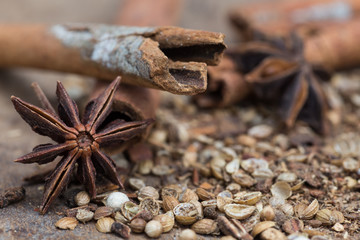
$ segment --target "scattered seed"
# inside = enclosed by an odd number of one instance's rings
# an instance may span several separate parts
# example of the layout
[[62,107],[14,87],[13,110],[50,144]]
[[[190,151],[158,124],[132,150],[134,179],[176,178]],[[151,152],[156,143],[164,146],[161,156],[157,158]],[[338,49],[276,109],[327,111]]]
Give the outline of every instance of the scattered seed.
[[75,228],[78,224],[78,222],[76,218],[72,217],[65,217],[63,218],[62,218],[55,223],[55,226],[60,229],[67,229],[71,230],[75,229]]
[[153,238],[158,238],[162,234],[163,230],[162,224],[158,221],[152,220],[146,224],[144,232],[145,232],[148,237]]
[[126,194],[119,192],[112,192],[108,197],[106,201],[106,206],[113,208],[115,211],[120,210],[122,204],[128,201],[129,201],[129,199]]
[[111,232],[114,233],[119,236],[125,239],[128,239],[130,236],[131,228],[126,225],[119,222],[114,222],[111,226]]

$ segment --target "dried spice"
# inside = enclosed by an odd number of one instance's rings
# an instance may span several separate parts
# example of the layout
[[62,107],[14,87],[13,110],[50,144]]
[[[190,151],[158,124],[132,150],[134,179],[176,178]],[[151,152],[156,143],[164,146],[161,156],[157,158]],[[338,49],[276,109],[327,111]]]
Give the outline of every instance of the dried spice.
[[[155,112],[158,107],[160,98],[159,95],[159,91],[154,89],[144,88],[127,84],[123,84],[123,81],[122,82],[115,93],[113,100],[112,110],[111,115],[116,116],[114,117],[122,116],[130,121],[139,121],[151,118],[155,118]],[[126,154],[128,154],[131,161],[136,161],[140,158],[151,158],[152,156],[151,150],[149,153],[147,144],[143,144],[139,142],[147,136],[152,126],[149,126],[145,132],[120,146],[106,147],[107,151],[114,154],[122,152],[126,149]],[[90,99],[96,98],[100,94],[108,88],[108,83],[105,81],[97,81],[94,92],[91,94]],[[134,156],[134,152],[131,148],[137,149],[137,156]],[[140,144],[140,149],[136,146]],[[122,77],[123,80],[125,77]]]
[[221,107],[228,106],[234,103],[238,102],[248,96],[251,90],[250,84],[246,82],[244,77],[241,73],[237,68],[233,60],[227,56],[225,51],[225,55],[224,57],[217,66],[208,66],[208,86],[205,92],[194,96],[193,98],[197,105],[204,108],[213,107]]
[[181,232],[179,235],[179,240],[197,240],[198,238],[197,234],[192,230],[190,229],[186,229],[182,231]]
[[57,228],[66,230],[67,229],[71,230],[75,229],[75,228],[78,224],[78,222],[76,218],[72,217],[66,217],[62,218],[55,223],[55,225]]
[[111,232],[112,228],[112,226],[115,222],[114,219],[113,219],[109,217],[106,217],[98,219],[95,226],[98,231],[103,233],[107,233]]
[[[133,178],[142,180],[140,184],[130,184],[135,192],[127,192],[127,197],[136,202],[125,202],[117,212],[109,211],[105,215],[120,222],[119,229],[125,226],[130,226],[133,232],[137,231],[143,233],[130,236],[131,239],[145,237],[144,229],[147,221],[155,220],[161,223],[164,232],[171,231],[167,234],[162,234],[159,238],[176,237],[183,239],[212,238],[231,239],[253,239],[248,233],[254,233],[257,239],[285,239],[284,232],[288,239],[358,239],[359,214],[358,171],[357,138],[347,138],[345,143],[335,148],[332,135],[320,139],[305,125],[297,123],[288,136],[280,133],[282,129],[277,128],[273,120],[273,114],[266,109],[243,105],[229,108],[201,110],[186,99],[166,94],[158,111],[154,137],[150,143],[145,142],[149,151],[142,150],[144,145],[134,147],[125,157],[135,161],[126,165],[127,171],[118,166],[118,172],[125,173]],[[334,129],[335,133],[352,131],[356,133],[359,128],[357,121],[360,112],[355,110],[352,101],[349,105],[345,96],[340,108],[344,107],[344,118],[340,117],[340,129]],[[233,206],[239,204],[254,204],[255,210],[248,218],[238,221],[229,216],[239,211]],[[137,195],[140,189],[149,184],[155,191],[139,195],[145,197],[155,197],[144,201],[147,210],[139,210]],[[197,214],[193,215],[194,211],[176,211],[178,218],[174,219],[173,211],[164,212],[179,203],[193,203]],[[222,132],[219,136],[215,124],[227,125],[229,119],[233,119],[239,132],[235,131]],[[99,204],[105,203],[111,191],[97,196],[94,200]],[[69,209],[70,214],[81,213],[81,209],[95,211],[97,204],[94,209],[86,208]],[[153,169],[154,165],[161,172],[173,170],[172,175],[163,175]],[[180,226],[181,222],[194,219],[195,223],[188,226]],[[100,192],[115,190],[102,187]],[[210,229],[216,225],[220,226],[213,233]],[[118,158],[119,163],[125,160],[121,154]],[[226,207],[228,215],[224,215],[225,207],[230,204],[230,210]],[[152,204],[157,210],[150,214]],[[189,229],[181,231],[191,226],[199,235]],[[192,129],[200,129],[193,136]],[[129,171],[131,164],[135,164],[133,171]],[[213,236],[202,236],[210,231]],[[311,203],[313,197],[320,202]],[[206,191],[195,191],[200,187]],[[218,219],[217,224],[210,220]],[[314,140],[315,136],[322,141]],[[180,137],[179,132],[186,137]],[[354,78],[352,82],[359,82]],[[75,232],[82,232],[81,228]]]
[[120,210],[121,207],[123,203],[124,203],[130,200],[129,199],[128,197],[125,193],[119,192],[113,192],[107,197],[106,202],[106,204],[105,205],[114,209],[115,210]]
[[216,231],[217,227],[217,222],[211,219],[202,219],[198,221],[191,226],[191,229],[195,231],[196,233],[206,235],[211,234]]
[[[226,47],[224,43],[224,34],[173,27],[132,27],[96,24],[59,24],[51,26],[37,25],[11,25],[1,24],[0,29],[1,52],[6,52],[0,60],[0,65],[8,67],[22,66],[76,73],[111,80],[119,75],[124,76],[124,82],[139,86],[165,90],[173,93],[193,95],[205,91],[207,85],[206,80],[207,65],[217,65]],[[38,54],[32,54],[35,48]],[[22,39],[27,39],[26,43]]]
[[358,1],[354,0],[335,1],[331,0],[320,0],[304,1],[300,0],[288,1],[277,0],[270,2],[249,2],[233,9],[229,16],[233,24],[238,27],[241,32],[247,36],[251,36],[251,32],[246,34],[246,22],[250,22],[256,29],[270,34],[283,35],[294,29],[305,34],[317,34],[318,28],[324,28],[330,25],[335,25],[359,16],[360,9],[360,5]]
[[89,194],[85,191],[81,191],[75,195],[74,200],[77,206],[81,206],[86,205],[90,202],[90,198]]
[[238,220],[234,219],[228,219],[224,216],[219,216],[217,219],[217,223],[221,232],[222,232],[226,235],[230,235],[236,239],[251,240],[254,238],[249,234],[245,228]]
[[[320,66],[321,62],[315,65],[304,58],[305,53],[302,39],[294,33],[291,35],[283,38],[279,38],[259,33],[259,36],[251,42],[245,43],[239,47],[230,49],[226,52],[226,56],[222,61],[219,66],[209,69],[209,88],[205,93],[194,97],[196,103],[202,107],[211,107],[228,106],[238,102],[246,97],[254,95],[261,101],[265,101],[273,104],[279,108],[279,114],[282,120],[289,128],[293,127],[296,120],[301,120],[307,123],[315,130],[320,133],[327,133],[329,126],[326,117],[329,108],[325,93],[320,82],[328,80],[330,76],[327,70]],[[237,77],[240,74],[244,76]]]
[[126,225],[119,222],[114,222],[111,226],[111,232],[112,232],[121,237],[125,239],[128,239],[130,237],[130,233],[131,231],[130,227]]
[[288,127],[292,127],[297,119],[302,120],[318,132],[323,133],[327,131],[328,125],[326,118],[328,107],[324,92],[321,86],[320,80],[326,80],[330,77],[325,70],[318,66],[314,66],[304,59],[303,54],[303,44],[301,39],[294,34],[285,39],[269,38],[259,43],[257,42],[252,42],[240,48],[229,53],[242,71],[246,74],[246,79],[252,86],[253,90],[258,98],[264,101],[269,101],[279,106],[279,113],[282,120]]
[[76,219],[83,223],[87,222],[93,219],[94,215],[95,214],[91,211],[84,209],[80,209],[77,211],[76,218]]
[[25,196],[25,189],[22,187],[15,187],[13,188],[9,188],[4,191],[4,193],[0,194],[0,208],[3,208],[11,204],[22,200]]
[[153,220],[159,221],[162,225],[164,234],[166,232],[172,231],[171,230],[173,229],[175,222],[174,216],[172,211],[170,211],[165,214],[158,215],[153,218]]
[[295,31],[306,39],[305,46],[305,57],[309,62],[325,66],[334,70],[343,70],[358,66],[360,62],[360,48],[358,43],[360,24],[359,19],[360,5],[358,1],[354,0],[349,0],[337,1],[331,0],[297,1],[285,1],[279,0],[274,5],[274,1],[269,2],[253,3],[244,5],[237,9],[231,11],[230,16],[230,20],[240,32],[242,40],[246,41],[250,41],[257,38],[265,33],[270,35],[285,36],[291,31]]
[[267,229],[275,226],[276,224],[275,222],[271,221],[265,221],[261,222],[255,225],[251,233],[252,236],[254,237],[261,233]]
[[11,97],[16,110],[20,115],[32,128],[37,134],[48,136],[59,144],[43,144],[35,147],[33,151],[15,160],[16,162],[25,163],[33,163],[44,164],[53,161],[59,154],[64,156],[55,169],[47,179],[45,185],[44,194],[40,210],[41,213],[45,213],[51,204],[67,185],[71,176],[75,169],[75,164],[78,163],[77,174],[80,180],[86,187],[91,197],[94,198],[96,194],[96,190],[95,181],[97,172],[103,174],[116,184],[122,186],[122,184],[116,172],[115,163],[110,158],[100,151],[100,147],[124,142],[143,132],[152,120],[130,122],[120,119],[115,119],[111,121],[107,118],[111,110],[113,96],[116,89],[120,82],[120,78],[116,78],[100,96],[89,103],[81,120],[80,119],[77,106],[70,98],[62,84],[58,82],[56,94],[57,93],[59,104],[57,114],[40,88],[35,85],[35,89],[44,109],[39,108],[16,97]]
[[154,220],[152,220],[146,224],[144,231],[148,237],[153,238],[158,238],[162,234],[163,230],[162,224],[158,221]]

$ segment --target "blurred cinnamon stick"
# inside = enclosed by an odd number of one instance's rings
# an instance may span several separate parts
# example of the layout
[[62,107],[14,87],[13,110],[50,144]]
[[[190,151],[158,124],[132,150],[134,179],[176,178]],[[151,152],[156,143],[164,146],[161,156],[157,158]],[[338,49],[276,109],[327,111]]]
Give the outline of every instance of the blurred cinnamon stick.
[[344,22],[350,20],[355,17],[360,15],[360,1],[356,0],[294,0],[290,1],[286,0],[272,0],[272,1],[258,3],[260,2],[242,4],[230,12],[230,18],[233,24],[243,31],[245,30],[246,21],[248,22],[256,29],[267,34],[278,35],[287,35],[291,30],[296,29],[303,32],[309,32],[320,27],[324,27],[338,23]]
[[126,76],[122,81],[134,85],[165,90],[177,94],[195,94],[206,90],[206,70],[207,64],[213,65],[218,63],[225,46],[223,42],[224,36],[219,33],[185,29],[174,27],[128,27],[94,24],[72,24],[48,26],[38,25],[22,25],[0,24],[0,67],[30,67],[46,69],[83,74],[109,80],[119,75]]
[[306,40],[304,52],[306,59],[314,64],[321,65],[334,70],[342,70],[356,67],[360,67],[360,46],[359,42],[360,36],[360,18],[355,20],[324,29],[317,35]]
[[[272,36],[276,35],[285,36],[292,31],[294,31],[303,38],[305,47],[304,51],[305,57],[309,62],[315,65],[320,65],[330,70],[343,70],[360,66],[360,45],[357,43],[360,36],[360,1],[354,0],[346,0],[342,1],[328,0],[302,1],[304,0],[287,1],[277,0],[276,7],[266,8],[271,3],[257,4],[251,4],[240,9],[233,11],[230,15],[231,20],[239,29],[244,40],[249,41],[260,38],[264,35]],[[265,16],[274,16],[267,21],[263,22]],[[304,19],[300,19],[302,15]]]
[[206,108],[209,107],[223,107],[232,105],[246,98],[252,92],[251,85],[245,79],[244,75],[248,74],[258,63],[258,57],[252,58],[248,56],[254,53],[254,52],[262,54],[258,55],[264,57],[270,54],[280,54],[280,51],[277,50],[264,43],[255,41],[250,43],[242,44],[238,47],[234,47],[227,50],[219,65],[208,68],[208,88],[204,93],[194,96],[193,99],[198,106]]

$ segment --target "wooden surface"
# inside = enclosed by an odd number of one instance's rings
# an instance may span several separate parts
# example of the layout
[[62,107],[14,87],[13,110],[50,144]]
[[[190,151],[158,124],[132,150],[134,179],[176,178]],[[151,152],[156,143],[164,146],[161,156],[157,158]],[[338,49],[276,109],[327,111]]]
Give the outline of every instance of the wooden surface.
[[[46,137],[42,137],[32,132],[29,127],[14,110],[10,100],[10,95],[15,95],[34,104],[38,104],[33,94],[30,86],[31,82],[37,81],[43,87],[46,94],[50,96],[51,101],[55,99],[55,85],[57,80],[62,80],[68,76],[44,71],[17,69],[8,70],[2,69],[0,75],[0,191],[6,188],[24,184],[23,177],[30,175],[40,168],[37,164],[27,165],[14,163],[12,160],[21,155],[30,152],[36,144],[50,142]],[[53,224],[61,217],[56,213],[64,207],[62,199],[58,199],[48,213],[42,217],[34,210],[40,203],[42,192],[42,184],[30,186],[25,185],[26,193],[25,200],[0,210],[0,239],[117,239],[116,235],[99,233],[95,230],[94,223],[86,224],[79,224],[75,230],[71,231],[57,230]],[[95,1],[97,0],[57,1],[35,0],[31,1],[21,0],[2,0],[0,4],[0,22],[56,23],[73,22],[89,22],[110,23],[114,21],[115,15],[122,1],[114,0]],[[179,25],[183,27],[228,33],[227,41],[231,43],[231,27],[227,24],[226,13],[230,6],[240,2],[236,0],[217,1],[213,0],[198,0],[194,1],[186,0]],[[163,235],[163,239],[173,239],[178,230],[169,235]],[[141,239],[140,235],[135,237]]]

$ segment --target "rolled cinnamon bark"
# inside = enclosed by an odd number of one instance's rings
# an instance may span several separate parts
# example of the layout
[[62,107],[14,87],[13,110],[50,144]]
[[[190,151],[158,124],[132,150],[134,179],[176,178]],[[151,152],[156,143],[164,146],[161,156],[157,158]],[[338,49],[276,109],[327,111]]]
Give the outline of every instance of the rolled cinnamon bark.
[[[339,22],[328,21],[326,22],[313,22],[307,25],[306,24],[290,29],[304,39],[304,53],[306,60],[315,65],[319,65],[333,71],[344,70],[360,66],[360,46],[358,42],[360,35],[360,16],[359,16],[347,21]],[[266,23],[261,28],[267,30],[261,31],[255,26],[251,25],[247,19],[242,19],[240,30],[244,40],[249,41],[270,37],[273,37],[276,31],[269,31],[270,28],[266,29]],[[284,34],[285,37],[291,31],[288,28]],[[280,23],[278,27],[282,27]]]
[[[238,47],[234,47],[227,50],[224,57],[218,66],[208,68],[208,88],[204,93],[196,95],[193,98],[196,104],[201,107],[223,107],[231,105],[240,101],[248,96],[251,92],[251,84],[248,83],[243,76],[249,73],[259,62],[263,58],[264,58],[270,54],[281,54],[281,52],[265,43],[256,41],[243,44]],[[249,57],[253,52],[258,53],[253,57]]]
[[135,85],[165,90],[177,94],[196,94],[206,89],[206,64],[214,65],[218,63],[225,46],[223,42],[224,37],[222,34],[203,31],[185,29],[174,27],[126,27],[96,24],[72,24],[48,26],[36,25],[19,25],[1,24],[0,29],[0,67],[31,67],[83,74],[104,79],[114,79],[117,75],[125,76],[124,82]]
[[[115,23],[121,25],[143,26],[164,25],[173,25],[177,19],[181,10],[182,1],[180,0],[169,1],[165,0],[127,0],[119,10]],[[138,120],[142,120],[155,117],[155,112],[159,104],[160,98],[159,91],[155,89],[141,87],[122,83],[119,88],[114,97],[113,109],[112,114],[116,115],[119,114],[133,121],[136,119]],[[134,144],[131,143],[116,149],[108,149],[109,151],[116,152],[121,151],[128,147],[127,153],[132,162],[137,162],[152,157],[150,147],[146,142],[142,142]],[[107,86],[107,82],[103,81],[98,81],[97,83],[95,95]],[[149,10],[153,8],[146,8],[143,6],[148,6],[150,3],[156,6],[156,11]],[[144,138],[149,132],[152,126],[151,124],[145,133],[140,137]],[[131,80],[126,80],[127,76],[122,77],[125,83]],[[134,142],[139,140],[138,138]]]
[[234,25],[238,27],[242,31],[246,30],[246,26],[245,22],[247,21],[256,29],[267,34],[278,35],[283,35],[294,29],[304,32],[308,32],[327,25],[332,25],[338,22],[342,22],[347,21],[360,14],[360,1],[356,0],[294,0],[290,1],[286,0],[272,0],[272,1],[257,3],[243,4],[230,12],[230,18]]
[[221,61],[219,65],[217,66],[208,67],[208,87],[206,91],[193,97],[194,100],[197,105],[204,108],[211,107],[223,107],[228,106],[237,102],[247,97],[250,92],[250,87],[243,77],[243,75],[236,69],[236,65],[231,58],[225,56]]
[[323,29],[319,34],[306,40],[304,52],[306,59],[314,64],[321,65],[333,70],[343,70],[356,67],[360,67],[360,45],[359,41],[360,37],[360,18],[352,21]]

